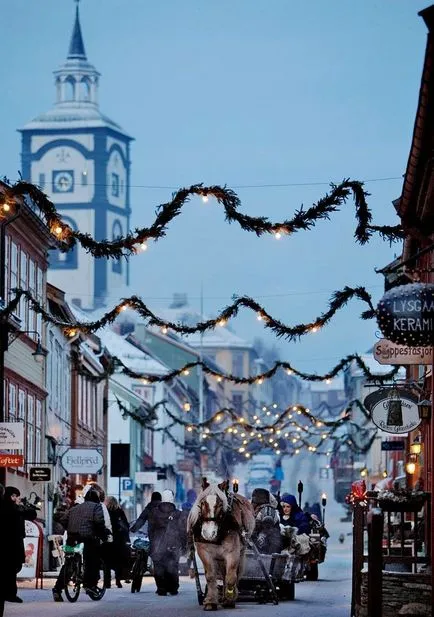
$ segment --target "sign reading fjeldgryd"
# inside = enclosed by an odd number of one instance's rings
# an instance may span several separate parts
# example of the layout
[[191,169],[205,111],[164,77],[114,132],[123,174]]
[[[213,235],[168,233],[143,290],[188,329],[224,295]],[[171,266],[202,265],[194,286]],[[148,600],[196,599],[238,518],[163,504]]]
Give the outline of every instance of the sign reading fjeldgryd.
[[386,339],[382,339],[374,345],[374,357],[380,364],[387,365],[430,365],[433,361],[433,348],[424,346],[413,347],[396,344]]
[[415,283],[395,287],[386,292],[377,306],[377,320],[380,330],[387,339],[397,344],[413,347],[433,345],[434,339],[434,284]]
[[104,462],[103,456],[101,454],[97,449],[85,448],[70,448],[61,456],[61,464],[67,473],[88,474],[95,474],[99,472],[103,466]]
[[410,432],[419,426],[421,422],[419,415],[417,403],[418,401],[417,397],[411,392],[402,388],[380,388],[367,396],[364,400],[364,404],[370,413],[371,418],[375,425],[383,431],[394,434],[402,434]]
[[4,449],[7,450],[24,450],[24,422],[0,422],[0,450]]

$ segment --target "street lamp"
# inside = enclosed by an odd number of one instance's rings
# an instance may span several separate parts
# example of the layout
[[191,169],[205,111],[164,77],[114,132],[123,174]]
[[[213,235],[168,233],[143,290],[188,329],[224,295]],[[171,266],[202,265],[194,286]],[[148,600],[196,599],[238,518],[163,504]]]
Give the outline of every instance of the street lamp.
[[419,414],[419,418],[422,420],[429,420],[431,416],[431,410],[432,406],[431,401],[425,399],[420,401],[417,404]]
[[324,526],[325,522],[325,509],[327,502],[327,497],[326,493],[322,493],[321,498],[321,504],[323,509],[322,512],[322,523]]
[[301,503],[303,490],[304,486],[301,480],[300,480],[297,487],[299,498],[299,507],[301,507]]

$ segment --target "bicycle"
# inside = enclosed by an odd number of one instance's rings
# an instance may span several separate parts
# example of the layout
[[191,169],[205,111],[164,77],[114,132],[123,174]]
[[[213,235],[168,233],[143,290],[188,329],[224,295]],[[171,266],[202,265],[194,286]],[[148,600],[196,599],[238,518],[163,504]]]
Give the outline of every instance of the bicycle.
[[131,547],[134,552],[134,559],[131,571],[131,593],[140,592],[143,577],[147,571],[152,572],[148,564],[150,543],[148,539],[142,538],[136,538]]
[[[64,588],[66,597],[69,602],[77,602],[83,582],[84,567],[83,554],[84,544],[80,543],[74,546],[66,545],[63,548],[65,557],[64,568]],[[100,601],[104,595],[106,590],[103,584],[99,583],[97,586],[98,592],[94,593],[89,591],[85,591],[93,601]]]

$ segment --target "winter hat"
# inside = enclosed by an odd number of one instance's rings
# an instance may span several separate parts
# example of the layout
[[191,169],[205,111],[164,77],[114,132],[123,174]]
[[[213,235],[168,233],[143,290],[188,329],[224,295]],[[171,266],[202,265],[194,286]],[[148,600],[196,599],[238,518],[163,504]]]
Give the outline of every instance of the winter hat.
[[291,505],[289,506],[296,507],[297,505],[297,501],[294,495],[288,494],[284,494],[281,498],[281,503],[285,503]]
[[270,500],[270,494],[268,490],[266,489],[261,488],[257,488],[253,490],[252,495],[251,501],[253,505],[260,505],[269,504]]
[[153,502],[157,501],[161,501],[162,497],[160,492],[156,491],[154,491],[151,496],[151,501]]
[[162,502],[170,503],[174,503],[174,495],[171,489],[164,489],[162,493]]
[[196,501],[197,497],[197,493],[196,492],[194,489],[189,489],[187,492],[187,501],[192,504]]

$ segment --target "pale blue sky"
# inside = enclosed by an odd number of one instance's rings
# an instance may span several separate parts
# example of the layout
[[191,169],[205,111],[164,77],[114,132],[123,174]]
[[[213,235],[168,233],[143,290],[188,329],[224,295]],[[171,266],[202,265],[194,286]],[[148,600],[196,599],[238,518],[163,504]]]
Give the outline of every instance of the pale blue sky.
[[[157,203],[170,199],[171,189],[150,189],[143,186],[177,187],[197,182],[238,185],[338,182],[345,177],[360,179],[400,177],[405,171],[417,101],[427,30],[417,11],[427,5],[409,0],[366,0],[358,3],[346,0],[83,0],[80,7],[82,28],[88,58],[101,73],[100,108],[136,138],[132,148],[133,226],[151,223]],[[353,242],[354,221],[352,205],[311,231],[278,241],[268,237],[259,238],[224,223],[221,210],[212,202],[192,201],[171,227],[166,238],[132,261],[133,289],[157,308],[165,306],[173,291],[187,291],[197,309],[202,280],[207,312],[212,314],[230,303],[232,293],[251,295],[261,301],[266,309],[288,325],[311,320],[325,309],[329,293],[346,285],[366,285],[377,300],[381,294],[383,279],[373,271],[389,262],[400,249],[375,240],[363,248]],[[0,174],[16,180],[19,163],[20,137],[14,130],[51,106],[55,95],[52,72],[66,57],[75,7],[71,0],[1,0],[2,24]],[[355,301],[323,331],[294,344],[279,343],[283,357],[304,370],[327,370],[346,354],[367,349],[374,341],[375,325],[361,322],[357,317],[365,307]],[[327,185],[238,189],[245,213],[266,215],[275,220],[288,219],[301,203],[308,205],[326,192]],[[402,180],[367,182],[375,223],[397,223],[391,201],[400,194]],[[245,312],[233,324],[239,335],[252,338],[264,332],[253,314]]]

